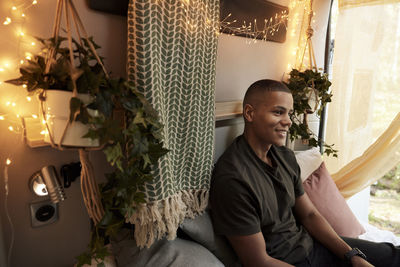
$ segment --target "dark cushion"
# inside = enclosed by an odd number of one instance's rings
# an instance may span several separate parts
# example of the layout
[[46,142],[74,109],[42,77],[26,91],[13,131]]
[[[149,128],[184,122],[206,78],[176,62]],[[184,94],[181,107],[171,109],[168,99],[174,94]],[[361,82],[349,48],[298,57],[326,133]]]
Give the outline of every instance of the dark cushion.
[[201,245],[191,241],[178,238],[171,241],[166,240],[165,238],[156,242],[149,248],[139,249],[133,237],[133,232],[125,228],[117,237],[112,240],[112,251],[118,267],[160,267],[169,266],[184,267],[188,266],[195,267],[202,267],[206,266],[215,267],[220,267],[225,266],[212,253]]
[[180,227],[183,232],[188,235],[191,239],[200,244],[206,248],[210,251],[226,266],[241,266],[237,257],[234,251],[225,237],[221,236],[215,234],[210,216],[208,210],[201,215],[198,216],[193,219],[185,219]]

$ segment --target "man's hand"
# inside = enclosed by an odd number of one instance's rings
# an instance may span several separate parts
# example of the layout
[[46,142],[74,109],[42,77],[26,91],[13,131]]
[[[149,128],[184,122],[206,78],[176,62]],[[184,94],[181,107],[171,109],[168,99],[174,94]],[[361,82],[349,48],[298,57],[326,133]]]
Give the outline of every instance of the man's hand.
[[373,267],[373,265],[368,262],[364,259],[358,256],[353,256],[351,259],[352,266],[355,267]]

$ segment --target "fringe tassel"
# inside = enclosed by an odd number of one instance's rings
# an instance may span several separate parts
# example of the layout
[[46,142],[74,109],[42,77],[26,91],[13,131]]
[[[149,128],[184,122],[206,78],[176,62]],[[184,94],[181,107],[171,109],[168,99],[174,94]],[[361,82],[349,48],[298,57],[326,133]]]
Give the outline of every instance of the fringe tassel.
[[134,237],[138,246],[141,248],[147,247],[148,249],[156,240],[160,240],[166,235],[168,240],[172,240],[176,238],[176,231],[185,218],[193,218],[203,213],[208,205],[208,201],[209,193],[207,189],[183,191],[162,200],[140,205],[133,216],[126,218],[126,221],[135,225],[135,230]]

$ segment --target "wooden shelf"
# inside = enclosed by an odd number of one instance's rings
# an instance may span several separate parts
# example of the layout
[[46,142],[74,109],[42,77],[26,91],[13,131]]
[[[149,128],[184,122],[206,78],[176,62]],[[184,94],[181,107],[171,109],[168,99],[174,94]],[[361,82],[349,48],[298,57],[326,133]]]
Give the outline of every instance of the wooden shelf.
[[215,117],[216,121],[231,119],[236,118],[242,116],[242,101],[230,101],[228,102],[216,102],[215,105]]
[[45,142],[44,141],[44,135],[40,134],[40,133],[44,128],[43,124],[41,123],[39,119],[35,119],[30,117],[25,117],[21,119],[24,126],[25,131],[24,134],[24,138],[27,145],[32,148],[39,147],[49,146],[49,144]]
[[[40,133],[44,128],[40,121],[40,120],[28,117],[24,117],[26,118],[22,118],[22,122],[25,128],[25,133],[24,135],[26,144],[30,147],[34,148],[39,147],[49,146],[49,144],[44,141],[44,136]],[[242,101],[230,101],[226,102],[215,102],[215,117],[216,121],[227,120],[237,118],[242,116]]]

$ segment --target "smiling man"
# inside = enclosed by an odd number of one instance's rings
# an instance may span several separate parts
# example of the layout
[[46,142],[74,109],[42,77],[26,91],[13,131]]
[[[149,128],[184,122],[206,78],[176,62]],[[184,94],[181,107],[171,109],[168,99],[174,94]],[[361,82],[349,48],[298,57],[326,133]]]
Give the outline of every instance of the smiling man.
[[365,260],[365,255],[358,249],[351,247],[355,244],[372,256],[370,261],[379,266],[398,266],[399,249],[387,244],[380,244],[364,241],[345,239],[346,242],[334,232],[332,228],[316,209],[304,191],[300,176],[300,170],[293,152],[284,146],[291,123],[290,115],[293,110],[293,100],[290,90],[281,82],[266,79],[255,82],[248,88],[243,103],[243,115],[245,122],[244,133],[235,140],[219,159],[213,171],[210,194],[211,212],[214,228],[217,234],[226,236],[237,254],[243,266],[367,266],[373,266]]

